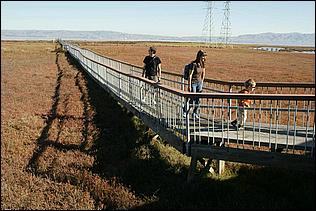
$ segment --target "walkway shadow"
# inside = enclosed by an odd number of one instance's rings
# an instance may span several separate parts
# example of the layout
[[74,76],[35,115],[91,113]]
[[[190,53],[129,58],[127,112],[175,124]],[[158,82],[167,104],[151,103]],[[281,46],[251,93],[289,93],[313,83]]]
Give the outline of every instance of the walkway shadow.
[[59,56],[59,52],[56,52],[56,58],[55,63],[57,66],[57,77],[54,95],[52,98],[53,102],[52,106],[46,120],[46,125],[42,130],[40,137],[36,140],[37,144],[37,148],[33,154],[27,166],[27,170],[34,173],[35,174],[37,174],[37,163],[39,158],[47,148],[49,146],[54,142],[48,140],[49,132],[50,129],[54,120],[57,116],[57,107],[59,103],[60,97],[60,88],[61,82],[63,75],[63,71],[60,67],[58,60]]
[[[53,181],[64,183],[69,183],[76,185],[84,183],[89,184],[90,180],[93,181],[93,179],[87,175],[85,177],[75,178],[75,176],[65,171],[60,172],[57,176],[49,169],[44,171],[40,169],[39,158],[43,156],[48,147],[52,147],[63,152],[78,150],[86,154],[91,154],[91,149],[87,149],[88,137],[88,127],[90,119],[88,113],[88,97],[83,88],[80,82],[79,73],[74,77],[76,86],[77,86],[81,94],[81,100],[83,104],[83,112],[82,117],[77,117],[69,114],[68,107],[69,95],[63,95],[63,101],[61,101],[61,85],[65,71],[60,67],[59,60],[59,55],[64,52],[60,49],[56,49],[56,58],[55,63],[57,67],[57,76],[54,94],[52,98],[53,103],[48,114],[42,114],[41,116],[45,121],[45,125],[39,137],[36,141],[37,147],[35,150],[26,167],[26,171],[33,173],[36,177],[48,178]],[[78,120],[83,121],[83,127],[81,130],[81,137],[80,144],[65,144],[61,143],[60,136],[64,129],[66,120]],[[55,120],[57,120],[57,137],[53,140],[49,139],[50,131]],[[94,193],[94,190],[86,190],[87,187],[81,186],[85,191],[89,191],[94,199],[97,207],[100,200],[98,195]],[[72,167],[80,171],[82,170],[82,166],[71,163]],[[57,107],[62,107],[65,115],[57,114]]]

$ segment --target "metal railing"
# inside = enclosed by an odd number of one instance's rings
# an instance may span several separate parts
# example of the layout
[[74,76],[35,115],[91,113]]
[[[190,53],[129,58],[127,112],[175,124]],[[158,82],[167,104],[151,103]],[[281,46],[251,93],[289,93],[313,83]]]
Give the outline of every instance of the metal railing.
[[[293,83],[285,82],[257,82],[256,89],[256,93],[267,94],[315,94],[315,83],[303,83],[297,82]],[[103,63],[116,69],[121,68],[118,70],[122,71],[127,72],[133,75],[141,76],[143,71],[143,67],[142,67],[122,61],[104,56],[87,49],[81,48],[78,45],[72,44],[70,45],[74,48],[82,49],[83,53],[88,56],[93,56],[94,61],[96,59],[104,58],[106,63]],[[203,90],[206,92],[237,92],[243,88],[244,83],[239,81],[226,81],[206,78],[203,85]],[[171,87],[183,90],[187,90],[187,82],[183,79],[183,75],[179,73],[179,74],[166,70],[162,70],[162,76],[161,81],[162,83]],[[183,70],[179,70],[180,73]]]
[[[190,155],[190,145],[195,144],[224,146],[230,148],[247,149],[272,152],[279,150],[283,153],[310,156],[314,157],[315,145],[315,87],[310,84],[268,83],[258,83],[257,87],[267,91],[272,90],[278,93],[268,93],[244,94],[232,93],[232,87],[239,87],[244,84],[240,82],[225,82],[206,79],[208,89],[213,84],[214,88],[212,93],[192,93],[184,91],[184,82],[181,75],[171,74],[163,78],[162,83],[155,83],[141,76],[142,68],[102,56],[86,49],[82,49],[69,43],[59,40],[64,49],[69,52],[94,79],[120,99],[124,101],[126,105],[149,117],[157,127],[165,128],[177,136],[179,141],[185,146],[184,152]],[[231,120],[237,117],[237,99],[252,99],[254,103],[250,108],[246,108],[248,115],[247,122],[243,130],[237,130],[230,125]],[[188,99],[199,97],[201,101],[200,108],[201,117],[197,119],[188,114],[184,116],[183,108],[190,106]],[[171,76],[176,77],[171,81]]]

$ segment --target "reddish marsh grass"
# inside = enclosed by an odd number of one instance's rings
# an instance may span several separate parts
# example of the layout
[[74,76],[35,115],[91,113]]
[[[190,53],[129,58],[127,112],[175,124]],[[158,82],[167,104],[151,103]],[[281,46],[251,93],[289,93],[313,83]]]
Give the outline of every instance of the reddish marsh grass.
[[[73,65],[69,59],[50,42],[7,42],[1,41],[1,199],[1,209],[118,209],[141,208],[292,208],[315,208],[314,175],[309,175],[254,167],[250,168],[228,163],[229,174],[224,178],[206,178],[192,185],[185,184],[189,162],[188,158],[176,152],[173,148],[165,146],[158,141],[150,141],[152,135],[141,122],[123,109]],[[114,45],[110,48],[102,43],[98,46],[98,51],[114,58],[140,65],[148,47],[144,45]],[[158,52],[164,61],[167,70],[180,70],[186,62],[194,58],[197,47],[166,47],[158,46]],[[227,70],[231,67],[225,63],[231,54],[229,49],[226,53],[226,59],[217,57],[225,54],[214,49],[208,59],[213,67],[217,79],[230,80]],[[293,76],[293,81],[313,81],[314,55],[301,55],[302,59],[295,60],[308,72],[302,77]],[[235,63],[246,66],[247,62],[235,59]],[[253,70],[256,65],[251,63],[249,68]],[[178,59],[173,64],[175,54]],[[267,74],[259,77],[267,78]]]
[[94,109],[89,103],[85,78],[77,69],[69,64],[63,52],[56,50],[53,43],[45,42],[1,42],[1,155],[1,209],[89,209],[112,208],[127,208],[137,205],[139,201],[130,190],[117,182],[108,181],[91,172],[94,162],[94,157],[92,151],[93,140],[98,136],[98,130],[93,123]]

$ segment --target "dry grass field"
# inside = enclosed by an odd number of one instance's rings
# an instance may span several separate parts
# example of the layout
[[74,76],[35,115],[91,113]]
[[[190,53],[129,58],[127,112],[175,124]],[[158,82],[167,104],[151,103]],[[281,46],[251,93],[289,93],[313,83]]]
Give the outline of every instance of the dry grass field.
[[[69,64],[62,52],[55,51],[54,44],[39,42],[1,42],[1,49],[1,194],[1,209],[90,209],[111,207],[127,208],[138,203],[133,193],[123,186],[117,186],[115,180],[111,186],[110,181],[102,179],[91,171],[95,161],[92,144],[99,132],[92,122],[94,111],[89,102],[86,84],[82,74]],[[124,198],[133,200],[124,202]]]
[[[76,64],[51,42],[25,42],[1,41],[1,209],[67,209],[84,210],[102,209],[183,208],[191,209],[204,208],[277,208],[286,209],[290,208],[315,209],[315,175],[300,172],[279,170],[231,163],[227,164],[227,173],[221,177],[206,175],[194,184],[185,184],[190,159],[159,141],[152,138],[154,134],[141,121],[124,109],[82,72],[77,68]],[[284,81],[314,82],[315,66],[315,55],[285,53],[275,54],[267,52],[253,52],[246,49],[240,49],[240,55],[235,53],[235,49],[231,50],[209,49],[208,77],[226,80],[242,80],[251,76],[257,80],[278,81],[278,77]],[[80,43],[83,47],[87,47],[102,54],[141,66],[142,60],[146,54],[149,44]],[[158,46],[158,55],[162,58],[165,68],[169,70],[180,70],[185,63],[195,56],[198,47]]]
[[[216,48],[203,48],[208,54],[206,64],[206,73],[208,78],[230,81],[244,81],[251,77],[259,82],[311,82],[315,83],[315,54],[310,54],[287,52],[270,52],[253,50],[254,46],[241,45],[233,48],[222,49]],[[74,42],[84,48],[87,48],[100,54],[136,65],[143,66],[142,62],[144,58],[148,53],[149,46],[153,45],[157,47],[157,55],[161,58],[163,70],[172,72],[181,73],[185,64],[195,59],[196,54],[200,47],[195,44],[188,45],[184,44],[152,43],[132,42],[127,44],[108,42]]]

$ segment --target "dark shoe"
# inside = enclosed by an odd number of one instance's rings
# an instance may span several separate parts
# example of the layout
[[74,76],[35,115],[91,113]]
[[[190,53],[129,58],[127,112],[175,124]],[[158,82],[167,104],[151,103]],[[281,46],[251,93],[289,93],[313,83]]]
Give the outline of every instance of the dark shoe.
[[234,127],[236,127],[237,121],[238,120],[235,120],[231,122],[231,125]]
[[238,129],[244,129],[244,126],[240,124],[238,124]]

